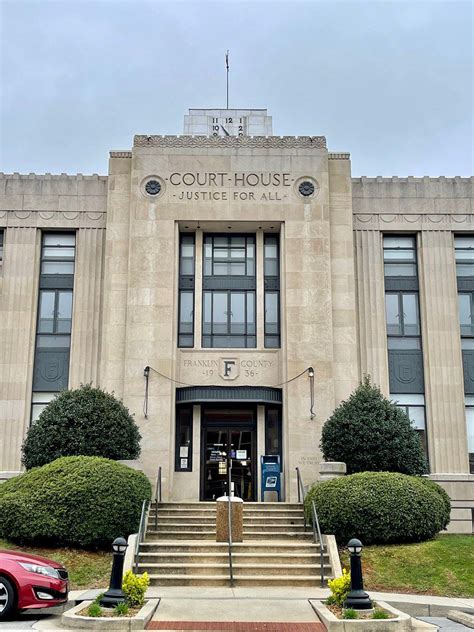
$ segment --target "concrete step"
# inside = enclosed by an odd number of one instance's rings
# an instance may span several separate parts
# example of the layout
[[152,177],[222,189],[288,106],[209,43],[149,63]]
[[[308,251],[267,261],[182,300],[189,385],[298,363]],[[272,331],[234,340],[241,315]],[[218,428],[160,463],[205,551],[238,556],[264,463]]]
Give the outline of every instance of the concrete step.
[[161,524],[159,520],[157,524],[157,529],[154,528],[154,522],[152,521],[149,525],[149,529],[146,531],[148,532],[175,531],[192,531],[195,533],[195,537],[198,537],[198,534],[205,531],[213,530],[215,533],[215,522],[203,523],[202,522],[189,524],[184,522],[183,523],[177,522],[162,523]]
[[263,515],[249,516],[245,514],[243,516],[243,525],[251,525],[268,524],[272,525],[287,524],[300,524],[304,527],[304,519],[302,515],[294,516],[269,516]]
[[[265,531],[271,538],[271,534],[277,532],[284,532],[288,531],[293,532],[304,532],[304,524],[302,520],[301,523],[296,523],[294,524],[285,522],[283,523],[277,524],[266,522],[265,523],[253,524],[244,523],[243,528],[243,533],[248,535],[254,532],[260,532]],[[307,529],[308,533],[310,531]]]
[[273,538],[285,540],[290,539],[294,539],[312,541],[313,537],[313,534],[309,532],[299,531],[273,531],[269,533],[268,531],[255,531],[249,532],[244,529],[243,537],[244,541],[260,540],[264,540],[270,543],[273,539]]
[[[179,563],[199,564],[200,563],[227,563],[228,559],[228,551],[222,551],[214,552],[210,551],[202,552],[190,551],[184,552],[180,551],[166,552],[167,551],[158,553],[154,552],[140,553],[139,558],[139,564],[144,566]],[[272,554],[262,553],[239,553],[233,552],[232,558],[235,563],[240,564],[290,564],[319,565],[320,561],[320,557],[319,553],[276,553]],[[323,563],[329,563],[329,555],[323,554]]]
[[[272,575],[266,576],[240,575],[234,579],[234,586],[263,586],[268,587],[275,586],[292,587],[297,586],[320,587],[320,576],[316,575]],[[228,576],[212,575],[178,575],[174,574],[164,575],[154,575],[149,575],[150,581],[150,585],[157,586],[229,586],[230,582]]]
[[[228,577],[229,571],[228,563],[183,563],[161,564],[145,564],[139,563],[139,573],[147,572],[150,575],[223,575]],[[233,564],[234,577],[245,576],[261,576],[287,575],[298,576],[303,575],[307,576],[320,574],[320,565],[268,564],[241,564],[237,562]],[[325,564],[324,569],[326,574],[330,572],[330,566]]]
[[[266,554],[289,555],[293,554],[310,555],[319,555],[319,544],[315,544],[310,541],[273,540],[268,542],[256,541],[251,541],[233,544],[233,551],[234,555],[243,554],[266,555]],[[182,540],[177,544],[160,540],[147,540],[140,545],[140,552],[144,554],[177,553],[222,553],[227,554],[228,548],[228,543],[209,542],[198,540]]]
[[[175,530],[165,530],[157,532],[148,530],[145,537],[151,540],[155,540],[158,538],[161,540],[189,540],[196,537],[196,531],[183,530],[179,531]],[[200,531],[199,534],[199,538],[205,540],[215,540],[216,536],[215,529],[214,530]]]
[[[157,520],[157,524],[165,525],[170,524],[185,524],[190,525],[207,524],[215,525],[216,521],[215,515],[205,516],[188,516],[182,515],[164,516],[159,513]],[[148,523],[150,526],[155,524],[155,516],[149,516]]]

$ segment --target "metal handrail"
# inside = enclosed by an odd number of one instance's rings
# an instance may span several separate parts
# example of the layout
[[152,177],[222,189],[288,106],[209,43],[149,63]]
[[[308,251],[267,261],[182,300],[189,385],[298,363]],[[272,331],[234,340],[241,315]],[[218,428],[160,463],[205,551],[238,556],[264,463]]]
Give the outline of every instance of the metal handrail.
[[305,533],[307,529],[307,525],[306,514],[304,508],[305,493],[302,478],[299,469],[299,467],[296,467],[297,477],[298,502],[302,502],[303,503],[304,525],[304,529]]
[[233,569],[232,552],[232,515],[231,492],[231,480],[232,458],[228,456],[228,468],[227,466],[228,474],[227,494],[228,502],[228,548],[229,570],[229,576],[230,586],[233,587],[234,585]]
[[137,537],[135,544],[134,559],[134,568],[135,574],[138,570],[138,565],[139,553],[140,545],[144,538],[144,534],[146,529],[147,513],[149,504],[149,500],[143,500],[140,521]]
[[158,519],[158,503],[162,503],[162,470],[161,466],[158,467],[157,480],[155,494],[155,518],[154,523],[155,531],[157,531]]
[[320,548],[320,567],[321,587],[324,587],[324,556],[325,550],[322,536],[321,532],[315,504],[314,500],[312,498],[311,502],[312,508],[312,519],[313,535],[314,541],[316,544],[318,539]]
[[[311,501],[312,527],[313,531],[313,540],[316,545],[319,541],[320,549],[320,568],[321,586],[324,587],[324,558],[325,548],[321,532],[315,503],[313,499]],[[304,486],[300,472],[298,467],[296,467],[298,492],[298,502],[303,502],[304,524],[304,529],[306,532],[306,514],[304,506],[304,503],[306,495],[304,490]]]

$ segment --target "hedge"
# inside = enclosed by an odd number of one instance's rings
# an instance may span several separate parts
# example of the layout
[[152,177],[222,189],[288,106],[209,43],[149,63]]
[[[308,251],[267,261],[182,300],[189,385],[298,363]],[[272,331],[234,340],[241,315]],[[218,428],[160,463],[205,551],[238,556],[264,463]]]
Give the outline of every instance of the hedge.
[[334,534],[339,544],[346,544],[353,537],[359,538],[364,544],[414,542],[421,541],[431,538],[446,527],[450,518],[450,499],[446,492],[439,486],[429,479],[388,472],[363,472],[315,484],[308,492],[305,499],[305,509],[307,517],[311,517],[311,500],[314,499],[322,532],[328,534]]
[[0,536],[19,543],[42,544],[53,546],[76,546],[86,548],[109,548],[113,539],[119,536],[127,537],[138,529],[143,499],[151,499],[151,486],[145,474],[111,460],[98,457],[63,457],[44,466],[35,468],[0,485]]
[[116,460],[136,459],[140,453],[140,435],[134,419],[124,404],[113,395],[90,385],[86,385],[76,389],[61,392],[41,413],[38,420],[30,428],[22,448],[24,466],[28,469],[46,464],[62,456],[99,456]]

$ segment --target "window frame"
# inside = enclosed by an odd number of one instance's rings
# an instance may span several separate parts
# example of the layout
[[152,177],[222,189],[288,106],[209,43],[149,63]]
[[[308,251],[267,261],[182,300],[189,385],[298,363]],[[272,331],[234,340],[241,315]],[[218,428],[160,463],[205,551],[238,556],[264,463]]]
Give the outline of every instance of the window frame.
[[[76,248],[76,232],[70,232],[44,231],[42,234],[41,250],[40,265],[40,275],[46,277],[60,277],[65,276],[70,277],[74,276],[75,272]],[[63,263],[72,264],[72,271],[68,272],[64,271],[58,272],[44,272],[43,267],[43,263]],[[55,236],[62,236],[73,237],[74,241],[74,245],[68,244],[59,244],[55,245],[47,244],[45,240]],[[66,256],[52,257],[45,255],[45,249],[54,248],[65,251],[72,248],[74,252],[72,256]]]
[[[177,340],[178,348],[194,348],[195,334],[195,311],[196,307],[195,284],[196,262],[196,240],[195,233],[179,233],[179,271],[178,294],[178,325]],[[191,332],[187,332],[183,331],[183,326],[185,322],[181,318],[181,312],[183,297],[184,294],[192,294],[192,317]],[[193,247],[192,264],[192,274],[183,272],[183,262],[192,258],[183,256],[183,245],[189,245],[191,242]]]
[[[417,339],[421,337],[421,320],[420,315],[419,294],[417,291],[407,290],[386,290],[384,295],[385,297],[386,321],[387,333],[387,338],[410,338]],[[414,296],[416,311],[416,324],[418,332],[416,334],[406,333],[405,319],[405,315],[403,301],[404,296],[408,296],[410,295]],[[389,325],[387,318],[387,304],[386,297],[388,296],[397,296],[398,300],[398,312],[400,333],[389,333]]]
[[[247,233],[243,234],[237,233],[228,234],[216,233],[206,233],[203,235],[202,258],[202,271],[203,279],[248,278],[256,278],[257,257],[256,256],[256,235]],[[245,274],[233,274],[228,272],[227,274],[215,274],[215,263],[231,265],[234,264],[245,265]],[[215,246],[215,239],[226,239],[228,255],[227,257],[216,257],[215,254],[216,249],[221,249],[225,246]],[[245,248],[245,256],[240,258],[236,257],[232,257],[232,249],[236,250]],[[244,245],[232,246],[232,239],[245,239]],[[206,257],[206,246],[210,243],[211,247],[211,258]],[[250,244],[253,246],[253,257],[249,257],[248,253]],[[210,260],[210,273],[206,273],[206,262]],[[249,272],[250,261],[253,261],[253,272]]]
[[[416,235],[412,234],[400,235],[402,234],[396,234],[384,233],[382,242],[383,252],[384,276],[386,279],[391,278],[410,279],[418,277],[417,254],[417,250]],[[405,266],[407,270],[410,265],[413,273],[407,274],[390,274],[387,266],[391,265],[396,265]],[[395,240],[410,239],[412,243],[412,247],[402,246],[385,246],[385,242],[390,239]],[[402,251],[409,251],[412,255],[412,257],[400,258],[392,258],[385,256],[391,253],[396,253]]]
[[[256,290],[232,289],[221,289],[217,290],[203,290],[202,295],[202,348],[256,348],[257,317],[256,294]],[[232,332],[232,294],[243,294],[245,303],[244,309],[245,319],[244,323],[245,333],[241,334]],[[226,294],[226,333],[214,332],[214,294]],[[230,347],[227,345],[222,346],[213,344],[220,339],[227,338],[241,339],[245,344],[241,346],[234,346]],[[249,332],[249,323],[248,314],[249,308],[248,299],[249,295],[253,295],[253,331]],[[210,321],[206,320],[206,297],[208,294],[211,298],[210,305]],[[206,339],[210,340],[210,347],[204,343]],[[207,324],[210,324],[210,332],[205,330]],[[248,344],[253,337],[254,344]]]
[[3,265],[4,255],[5,231],[6,232],[4,228],[0,229],[0,267]]

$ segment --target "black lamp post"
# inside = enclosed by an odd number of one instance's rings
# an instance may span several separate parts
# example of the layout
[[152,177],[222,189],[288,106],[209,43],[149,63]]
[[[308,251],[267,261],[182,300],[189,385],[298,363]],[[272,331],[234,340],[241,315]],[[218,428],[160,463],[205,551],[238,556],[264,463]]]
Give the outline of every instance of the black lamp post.
[[122,537],[120,537],[115,539],[112,544],[113,552],[113,560],[110,580],[110,584],[108,589],[100,601],[100,605],[104,607],[114,608],[117,604],[125,601],[126,597],[122,589],[122,579],[125,553],[127,548],[127,541]]
[[344,608],[351,608],[357,610],[368,610],[373,608],[372,603],[368,595],[363,589],[363,582],[361,558],[362,543],[358,539],[352,538],[348,544],[348,549],[350,553],[351,588],[344,602]]

